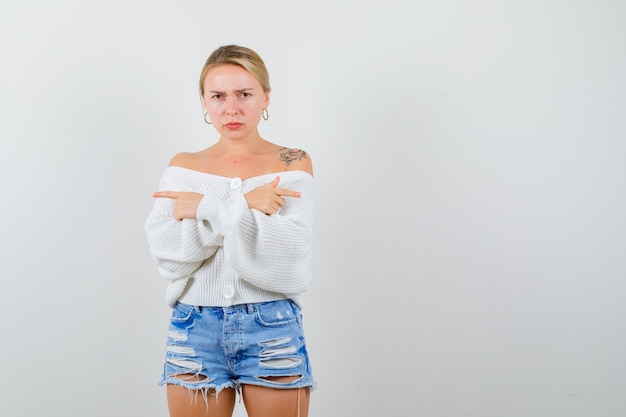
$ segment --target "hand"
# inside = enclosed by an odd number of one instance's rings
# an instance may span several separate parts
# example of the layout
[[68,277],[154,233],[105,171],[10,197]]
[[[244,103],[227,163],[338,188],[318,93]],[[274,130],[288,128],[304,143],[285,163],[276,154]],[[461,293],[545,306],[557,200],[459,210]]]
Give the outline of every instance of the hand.
[[244,195],[250,209],[256,209],[268,215],[277,213],[284,204],[286,200],[282,197],[291,197],[300,198],[300,193],[299,192],[283,188],[277,188],[280,178],[277,176],[272,182],[258,187]]
[[199,203],[203,197],[203,195],[198,193],[190,192],[159,191],[152,194],[154,198],[169,198],[175,200],[174,211],[174,217],[176,220],[191,219],[197,219],[197,211]]

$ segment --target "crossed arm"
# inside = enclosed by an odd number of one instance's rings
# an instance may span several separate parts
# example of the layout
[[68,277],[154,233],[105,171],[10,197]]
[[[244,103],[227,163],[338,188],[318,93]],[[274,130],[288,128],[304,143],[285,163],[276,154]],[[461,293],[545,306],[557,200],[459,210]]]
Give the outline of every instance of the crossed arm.
[[[285,197],[300,198],[300,192],[284,188],[277,187],[281,178],[277,176],[272,182],[258,187],[244,195],[249,209],[256,209],[265,214],[269,215],[277,213],[285,203]],[[193,192],[158,191],[153,193],[153,197],[158,198],[169,198],[175,200],[174,209],[174,218],[177,220],[190,219],[196,219],[198,207],[204,195]]]

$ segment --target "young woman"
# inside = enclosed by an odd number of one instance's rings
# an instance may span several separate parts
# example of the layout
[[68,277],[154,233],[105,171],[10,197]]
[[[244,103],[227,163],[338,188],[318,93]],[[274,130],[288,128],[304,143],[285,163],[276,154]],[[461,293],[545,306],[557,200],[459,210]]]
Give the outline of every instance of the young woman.
[[161,276],[169,281],[165,299],[173,309],[168,334],[165,364],[160,384],[166,384],[171,417],[209,416],[213,417],[232,416],[238,391],[250,417],[308,416],[310,390],[314,387],[303,331],[300,294],[307,289],[311,278],[311,255],[313,212],[313,176],[311,158],[303,150],[286,148],[261,138],[257,127],[262,117],[267,121],[270,98],[269,76],[263,61],[254,51],[235,44],[216,49],[206,61],[200,75],[200,95],[205,112],[204,119],[221,135],[216,143],[200,152],[175,154],[162,176],[158,192],[154,192],[155,203],[145,225],[151,251]]

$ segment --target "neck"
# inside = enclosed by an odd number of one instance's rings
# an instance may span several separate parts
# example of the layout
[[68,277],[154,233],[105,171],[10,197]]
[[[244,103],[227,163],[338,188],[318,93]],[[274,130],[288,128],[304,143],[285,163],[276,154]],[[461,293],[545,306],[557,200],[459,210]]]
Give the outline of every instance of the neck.
[[237,139],[235,140],[222,137],[218,140],[218,145],[224,153],[231,154],[242,154],[249,153],[257,151],[267,142],[259,136],[257,135],[254,137]]

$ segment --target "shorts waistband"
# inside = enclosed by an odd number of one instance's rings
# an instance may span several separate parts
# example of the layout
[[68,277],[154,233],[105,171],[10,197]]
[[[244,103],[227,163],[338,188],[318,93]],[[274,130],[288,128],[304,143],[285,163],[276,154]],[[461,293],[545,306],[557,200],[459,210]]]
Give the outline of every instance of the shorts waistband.
[[270,304],[280,302],[287,302],[293,305],[293,301],[289,299],[278,299],[280,300],[266,301],[268,302],[246,303],[238,304],[227,306],[195,306],[179,302],[177,303],[184,306],[188,309],[192,309],[199,313],[203,311],[217,311],[230,312],[238,310],[246,310],[250,314],[254,313],[257,306],[266,304]]

